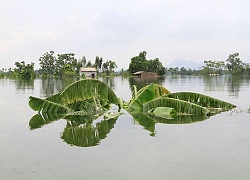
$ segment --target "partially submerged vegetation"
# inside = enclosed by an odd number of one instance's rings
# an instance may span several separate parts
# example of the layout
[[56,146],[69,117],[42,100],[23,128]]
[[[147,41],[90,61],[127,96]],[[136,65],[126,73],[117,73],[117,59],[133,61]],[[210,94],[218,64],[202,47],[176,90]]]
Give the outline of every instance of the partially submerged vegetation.
[[239,53],[234,53],[229,55],[227,59],[224,61],[208,60],[204,60],[204,65],[198,69],[194,69],[183,67],[167,67],[163,65],[159,58],[151,59],[147,60],[146,58],[147,52],[145,51],[140,52],[138,56],[132,57],[129,66],[126,70],[122,68],[119,72],[115,72],[115,69],[118,67],[115,61],[108,59],[105,62],[102,57],[96,56],[94,62],[91,62],[91,60],[87,60],[85,56],[81,57],[83,58],[76,59],[74,53],[67,53],[54,55],[54,51],[50,51],[43,54],[39,59],[39,63],[40,67],[38,70],[34,70],[34,63],[26,64],[25,65],[25,61],[15,62],[15,68],[3,68],[0,71],[0,77],[30,79],[34,78],[35,76],[54,77],[66,78],[69,77],[75,77],[79,76],[79,72],[80,68],[84,67],[88,67],[95,68],[98,76],[113,76],[117,75],[124,76],[132,76],[136,72],[140,71],[151,72],[157,73],[158,76],[170,75],[174,76],[179,75],[202,75],[206,76],[213,75],[213,76],[229,74],[232,75],[250,75],[250,64],[242,62],[239,57]]
[[[61,136],[62,139],[69,144],[80,146],[94,146],[98,144],[101,139],[105,138],[113,127],[118,117],[122,114],[121,110],[123,109],[127,111],[133,118],[137,122],[154,135],[155,123],[179,124],[186,123],[190,123],[205,120],[211,115],[232,109],[236,106],[235,105],[209,96],[191,92],[184,92],[172,93],[163,86],[153,83],[146,86],[139,90],[134,85],[132,98],[127,102],[117,96],[110,87],[103,82],[95,79],[85,79],[73,83],[66,88],[61,92],[44,99],[30,96],[29,100],[29,104],[32,109],[39,113],[32,117],[29,124],[31,129],[35,129],[54,121],[61,119],[67,119],[67,124]],[[114,113],[110,110],[113,104],[117,107]],[[98,119],[98,120],[94,126],[93,122]]]

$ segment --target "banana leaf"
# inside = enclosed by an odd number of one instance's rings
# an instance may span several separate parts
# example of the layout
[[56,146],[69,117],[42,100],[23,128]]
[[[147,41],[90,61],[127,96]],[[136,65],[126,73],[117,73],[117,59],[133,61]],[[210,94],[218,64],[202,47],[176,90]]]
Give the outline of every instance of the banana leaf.
[[29,122],[29,126],[31,130],[38,129],[36,128],[41,128],[43,126],[59,120],[65,117],[66,115],[67,114],[49,113],[38,113],[32,117]]
[[175,109],[174,108],[166,107],[157,107],[147,112],[153,114],[155,116],[164,118],[169,119],[173,119],[174,115],[175,117],[176,115],[177,114]]
[[120,107],[121,100],[117,98],[117,97],[111,88],[101,81],[93,79],[84,79],[86,80],[81,80],[74,83],[68,86],[62,93],[58,93],[45,99],[36,98],[31,96],[29,99],[29,104],[32,109],[36,111],[41,111],[51,113],[66,113],[74,111],[86,111],[92,114],[98,109],[102,109],[106,110],[110,108],[111,103],[118,105]]
[[143,112],[146,113],[147,113],[153,109],[157,108],[158,107],[165,107],[174,108],[176,111],[177,115],[205,115],[209,114],[209,110],[208,110],[205,108],[196,104],[185,101],[178,99],[171,98],[165,97],[159,97],[161,98],[157,98],[148,102],[143,105]]
[[228,102],[223,101],[209,96],[197,93],[191,92],[177,92],[175,93],[171,93],[164,96],[166,97],[178,99],[179,99],[192,103],[194,103],[207,108],[208,109],[209,109],[212,114],[217,113],[222,111],[226,111],[235,108],[236,106]]
[[189,116],[185,115],[181,116],[182,115],[172,117],[171,115],[171,118],[170,118],[155,116],[155,115],[151,113],[147,113],[146,115],[151,119],[155,121],[155,123],[170,124],[187,124],[203,121],[209,118],[209,116],[203,115],[187,115]]
[[115,104],[119,106],[119,101],[116,95],[113,91],[108,85],[101,81],[94,79],[84,79],[73,83],[66,88],[60,95],[65,105],[66,104],[70,104],[74,103],[78,101],[83,101],[92,98],[105,100],[109,103],[111,103]]
[[166,88],[162,86],[157,84],[151,83],[151,84],[144,87],[137,92],[137,91],[133,93],[133,97],[132,98],[128,104],[127,110],[131,112],[133,111],[137,111],[138,112],[142,111],[143,105],[149,101],[159,97],[171,93]]
[[35,111],[51,113],[55,113],[60,114],[64,113],[66,114],[72,111],[71,109],[67,107],[57,103],[44,99],[42,99],[30,96],[29,99],[29,106]]

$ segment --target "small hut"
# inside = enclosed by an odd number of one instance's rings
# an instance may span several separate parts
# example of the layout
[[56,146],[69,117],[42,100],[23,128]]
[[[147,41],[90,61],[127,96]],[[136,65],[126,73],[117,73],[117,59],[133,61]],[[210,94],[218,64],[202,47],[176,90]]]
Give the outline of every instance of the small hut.
[[97,72],[96,68],[85,68],[81,67],[83,68],[80,68],[79,74],[81,78],[83,74],[84,74],[87,79],[87,77],[94,78],[97,76]]
[[157,73],[153,72],[138,71],[138,72],[133,73],[134,76],[140,78],[152,78],[157,77]]

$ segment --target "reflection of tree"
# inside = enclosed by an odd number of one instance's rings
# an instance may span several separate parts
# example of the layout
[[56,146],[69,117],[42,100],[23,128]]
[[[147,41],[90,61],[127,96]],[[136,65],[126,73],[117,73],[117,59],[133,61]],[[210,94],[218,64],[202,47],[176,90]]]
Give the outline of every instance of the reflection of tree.
[[34,89],[34,79],[19,79],[15,82],[17,82],[17,90],[33,89]]
[[243,80],[243,77],[239,76],[235,76],[231,75],[233,76],[229,76],[227,80],[228,85],[226,86],[228,86],[228,90],[230,95],[237,96],[237,97],[239,96],[240,88],[241,85]]
[[104,82],[110,87],[114,90],[115,90],[115,86],[114,77],[102,77],[102,81]]
[[204,90],[207,91],[225,91],[225,86],[227,79],[227,77],[225,76],[204,76],[203,78],[204,86]]
[[138,90],[145,86],[149,84],[154,83],[162,85],[165,79],[164,77],[158,77],[142,78],[134,77],[130,77],[129,80],[130,88],[132,89],[135,84],[137,88],[137,90]]
[[243,82],[243,81],[248,79],[247,77],[241,76],[228,75],[226,76],[207,76],[203,77],[203,79],[205,91],[228,91],[230,95],[234,96],[238,96],[240,91],[240,88]]
[[42,81],[41,91],[41,95],[44,97],[47,97],[52,96],[52,95],[61,91],[70,84],[74,82],[75,81],[77,80],[74,78],[62,78],[64,79],[58,78],[43,78]]

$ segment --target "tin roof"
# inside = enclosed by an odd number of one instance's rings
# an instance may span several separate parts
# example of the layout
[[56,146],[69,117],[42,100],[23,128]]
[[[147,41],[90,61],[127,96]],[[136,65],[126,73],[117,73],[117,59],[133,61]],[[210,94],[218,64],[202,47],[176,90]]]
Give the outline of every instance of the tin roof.
[[96,68],[82,68],[84,67],[80,68],[80,71],[83,72],[96,72],[97,71]]
[[145,71],[139,71],[132,74],[134,74],[135,75],[143,73]]

